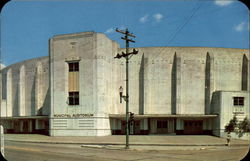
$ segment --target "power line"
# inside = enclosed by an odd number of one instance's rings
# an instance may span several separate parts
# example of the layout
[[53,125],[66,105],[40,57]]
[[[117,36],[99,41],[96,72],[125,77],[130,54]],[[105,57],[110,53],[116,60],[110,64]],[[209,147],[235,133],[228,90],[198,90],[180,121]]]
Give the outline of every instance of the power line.
[[189,24],[188,23],[199,9],[201,8],[202,4],[201,2],[200,5],[195,9],[194,10],[192,14],[190,16],[182,25],[177,28],[179,28],[175,34],[173,35],[171,39],[169,39],[168,43],[169,43],[174,40],[178,33],[183,29],[185,25]]
[[[188,24],[195,14],[201,7],[203,3],[200,3],[198,6],[193,8],[193,12],[192,13],[186,20],[183,24],[178,27],[176,32],[175,32],[173,36],[171,36],[171,37],[167,43],[168,44],[175,39],[178,33]],[[160,53],[156,54],[152,60],[156,60],[154,59],[159,56],[164,50],[164,47],[162,47],[162,49],[158,52]]]

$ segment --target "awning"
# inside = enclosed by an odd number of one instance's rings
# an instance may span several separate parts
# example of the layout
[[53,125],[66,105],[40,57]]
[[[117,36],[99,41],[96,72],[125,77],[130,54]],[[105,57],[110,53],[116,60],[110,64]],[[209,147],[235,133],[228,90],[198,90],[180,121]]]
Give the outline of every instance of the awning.
[[[134,114],[134,117],[137,118],[214,118],[218,116],[219,115],[213,114],[215,115],[210,115],[194,114],[178,114],[174,115],[168,114],[148,114],[142,115]],[[126,115],[124,114],[109,114],[109,117],[112,118],[119,118],[121,119],[126,117]]]

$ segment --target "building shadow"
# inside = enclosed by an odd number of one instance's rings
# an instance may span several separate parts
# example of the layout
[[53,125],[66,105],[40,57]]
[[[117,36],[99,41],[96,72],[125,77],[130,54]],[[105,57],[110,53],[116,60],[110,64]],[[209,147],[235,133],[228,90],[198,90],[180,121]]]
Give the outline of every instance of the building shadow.
[[[19,101],[19,88],[17,84],[17,87],[15,91],[15,97],[11,100],[13,104],[13,107],[11,107],[12,109],[12,116],[18,116],[19,110],[20,110],[19,107],[20,102]],[[13,92],[13,89],[12,90]]]
[[143,52],[141,59],[141,61],[139,73],[139,114],[142,115],[144,114],[144,54]]
[[247,91],[248,89],[248,82],[249,84],[248,80],[249,82],[248,78],[249,79],[248,67],[249,63],[248,65],[248,60],[245,54],[243,55],[243,59],[242,63],[243,61],[242,66],[242,89],[243,91]]
[[176,114],[176,98],[177,82],[177,59],[176,52],[174,55],[172,67],[171,76],[171,112],[172,114]]
[[43,115],[47,115],[45,116],[50,115],[50,109],[49,111],[50,103],[50,88],[48,88],[46,92],[45,98],[42,106],[39,111],[40,114]]
[[209,114],[210,112],[210,85],[211,87],[210,83],[211,84],[210,80],[211,74],[211,58],[209,53],[208,51],[206,57],[205,72],[205,91],[204,89],[205,93],[205,114]]
[[37,75],[37,70],[35,70],[34,75],[34,77],[32,85],[30,98],[31,102],[31,115],[36,115],[36,91],[35,93],[36,89],[37,81],[36,83]]

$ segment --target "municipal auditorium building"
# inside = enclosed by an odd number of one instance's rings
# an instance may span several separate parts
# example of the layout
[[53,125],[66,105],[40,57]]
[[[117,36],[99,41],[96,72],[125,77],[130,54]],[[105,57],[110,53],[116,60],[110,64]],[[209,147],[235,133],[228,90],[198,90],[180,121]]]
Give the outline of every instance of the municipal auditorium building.
[[[125,68],[125,59],[113,59],[117,54],[125,50],[119,47],[118,43],[109,39],[106,35],[94,31],[53,36],[49,41],[49,56],[42,57],[24,61],[7,66],[1,70],[1,94],[0,105],[1,123],[4,127],[6,133],[42,133],[54,136],[100,136],[125,134],[125,102],[120,103],[119,87],[126,89],[125,82],[126,75]],[[224,127],[235,114],[239,120],[243,120],[247,115],[249,119],[250,111],[250,56],[249,49],[218,48],[206,47],[140,47],[138,54],[133,56],[129,61],[129,111],[134,113],[134,122],[130,124],[130,134],[134,135],[165,134],[177,135],[200,134],[206,134],[225,137]]]

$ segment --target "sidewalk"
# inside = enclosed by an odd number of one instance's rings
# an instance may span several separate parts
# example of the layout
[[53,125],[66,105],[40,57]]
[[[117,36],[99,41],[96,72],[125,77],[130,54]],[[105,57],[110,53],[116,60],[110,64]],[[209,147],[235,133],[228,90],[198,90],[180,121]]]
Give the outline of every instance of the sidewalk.
[[[131,135],[129,138],[130,145],[137,146],[226,146],[226,139],[207,135],[178,135],[174,136],[162,135]],[[76,136],[49,136],[34,134],[5,134],[5,140],[12,141],[27,142],[40,143],[63,144],[70,144],[93,145],[125,145],[125,135],[99,136],[84,136],[80,137]],[[231,142],[231,146],[250,146],[250,141],[246,140],[232,139]]]

